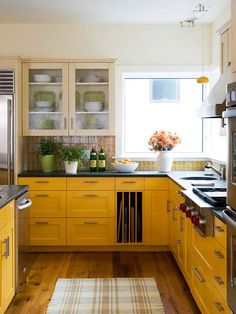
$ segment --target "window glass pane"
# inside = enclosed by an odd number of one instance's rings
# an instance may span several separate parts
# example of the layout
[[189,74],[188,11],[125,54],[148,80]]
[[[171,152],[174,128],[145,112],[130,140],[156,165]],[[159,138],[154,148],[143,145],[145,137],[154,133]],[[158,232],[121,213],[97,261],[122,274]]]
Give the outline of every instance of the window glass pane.
[[150,88],[152,79],[142,78],[125,78],[125,101],[124,124],[124,154],[140,153],[140,155],[144,155],[150,152],[148,144],[148,140],[154,131],[163,130],[169,130],[177,133],[182,139],[182,143],[173,149],[177,152],[202,152],[202,120],[200,117],[199,112],[202,101],[202,85],[196,83],[196,79],[178,79],[179,89],[179,98],[177,102],[169,101],[159,101],[158,105],[154,102],[150,101]]
[[178,102],[179,100],[179,80],[177,79],[153,79],[155,80],[151,80],[151,101],[164,102]]

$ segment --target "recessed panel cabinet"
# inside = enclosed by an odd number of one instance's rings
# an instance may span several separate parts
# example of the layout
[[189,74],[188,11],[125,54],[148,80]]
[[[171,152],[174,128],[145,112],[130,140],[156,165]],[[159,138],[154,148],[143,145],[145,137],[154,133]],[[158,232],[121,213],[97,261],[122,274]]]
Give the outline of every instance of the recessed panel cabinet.
[[108,61],[74,62],[27,62],[23,62],[23,131],[25,136],[64,135],[110,135],[114,133],[114,60],[106,60]]

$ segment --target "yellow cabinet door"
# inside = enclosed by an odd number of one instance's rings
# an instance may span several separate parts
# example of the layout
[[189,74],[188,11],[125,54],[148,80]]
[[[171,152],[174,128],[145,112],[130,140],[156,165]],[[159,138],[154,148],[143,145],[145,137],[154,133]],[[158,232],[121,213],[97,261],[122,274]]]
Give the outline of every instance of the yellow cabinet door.
[[67,190],[70,191],[79,191],[77,190],[83,191],[100,190],[102,191],[107,190],[114,190],[115,186],[115,179],[113,178],[107,178],[89,177],[83,177],[79,178],[67,178]]
[[67,245],[114,245],[115,243],[115,218],[67,218]]
[[145,228],[144,233],[145,245],[168,245],[168,239],[167,228],[168,224],[167,215],[167,209],[168,191],[145,191],[145,203],[144,218],[144,222]]
[[119,191],[143,191],[144,189],[144,178],[126,177],[117,177],[116,180],[116,190]]
[[59,191],[66,190],[66,178],[62,178],[56,177],[58,178],[48,177],[21,177],[18,179],[18,183],[21,185],[29,185],[30,189],[31,192],[33,190],[38,191]]
[[15,238],[14,223],[13,218],[8,224],[4,226],[0,232],[1,236],[1,258],[2,256],[1,265],[1,271],[2,277],[1,275],[2,296],[2,306],[3,312],[6,310],[13,297],[15,293]]
[[31,191],[30,193],[30,197],[32,201],[32,205],[30,208],[30,217],[66,217],[66,191],[48,191],[44,192],[40,191]]
[[178,210],[178,219],[177,223],[178,223],[176,232],[177,238],[178,251],[177,256],[177,261],[179,265],[179,266],[184,274],[185,276],[185,267],[186,249],[186,220],[185,216],[182,212]]
[[34,246],[55,246],[66,245],[66,218],[30,218],[29,221],[29,245]]
[[212,314],[217,314],[221,313],[226,314],[232,314],[231,310],[230,309],[227,304],[227,301],[219,294],[217,290],[214,291],[213,306],[213,310]]
[[221,246],[217,241],[215,241],[214,254],[214,283],[216,288],[221,295],[226,301],[227,295],[227,256],[226,249]]
[[115,208],[114,199],[114,191],[67,191],[67,217],[114,217],[114,206]]
[[191,222],[191,220],[186,218],[186,224],[185,222],[186,230],[186,234],[185,238],[186,242],[186,251],[185,270],[185,278],[189,285],[191,285],[191,276],[192,268],[191,270],[192,264],[192,232],[193,226]]
[[14,204],[15,204],[13,200],[6,205],[0,209],[0,229],[5,225],[11,220],[13,219],[14,215],[14,209],[15,211]]
[[168,190],[169,184],[169,179],[167,178],[152,178],[149,177],[145,178],[145,190]]

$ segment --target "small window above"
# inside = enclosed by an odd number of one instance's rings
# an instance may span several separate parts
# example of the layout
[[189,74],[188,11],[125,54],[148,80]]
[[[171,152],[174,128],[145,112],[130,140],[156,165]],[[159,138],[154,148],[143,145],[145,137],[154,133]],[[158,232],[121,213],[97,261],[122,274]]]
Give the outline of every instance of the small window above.
[[173,102],[179,102],[179,79],[175,79],[169,78],[171,79],[154,79],[150,80],[151,82],[151,102],[159,102],[163,103],[164,102],[168,103]]

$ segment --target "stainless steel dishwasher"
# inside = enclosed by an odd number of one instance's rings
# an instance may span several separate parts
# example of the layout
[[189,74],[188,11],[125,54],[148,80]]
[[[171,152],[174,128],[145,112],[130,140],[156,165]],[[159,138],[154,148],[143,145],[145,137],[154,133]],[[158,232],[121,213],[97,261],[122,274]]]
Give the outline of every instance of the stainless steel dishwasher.
[[27,275],[29,271],[28,263],[29,257],[28,259],[29,254],[27,249],[29,245],[29,231],[28,227],[29,217],[29,209],[33,202],[29,198],[29,193],[28,191],[16,199],[15,218],[15,239],[16,237],[15,246],[16,249],[15,254],[15,263],[16,267],[15,282],[16,292],[19,288],[19,285],[26,281]]

